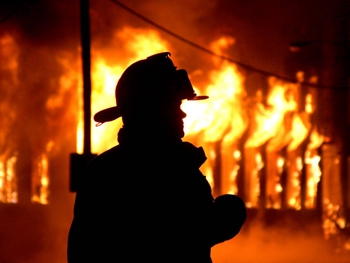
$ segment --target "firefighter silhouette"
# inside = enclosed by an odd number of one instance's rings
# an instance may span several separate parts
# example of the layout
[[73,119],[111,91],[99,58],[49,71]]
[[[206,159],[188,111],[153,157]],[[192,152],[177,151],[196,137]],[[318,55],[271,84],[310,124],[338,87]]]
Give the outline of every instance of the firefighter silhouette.
[[184,125],[183,120],[187,114],[180,109],[183,100],[206,100],[208,96],[198,96],[194,91],[186,71],[175,67],[168,52],[163,52],[133,63],[123,73],[116,86],[116,105],[94,114],[94,120],[101,124],[122,117],[123,125],[118,134],[118,145],[95,157],[88,165],[77,187],[73,218],[69,233],[67,254],[69,263],[84,262],[176,262],[207,263],[212,262],[210,252],[212,246],[230,239],[237,235],[246,219],[246,209],[242,199],[234,195],[221,195],[214,200],[209,183],[199,169],[206,159],[203,148],[181,140],[184,136]]

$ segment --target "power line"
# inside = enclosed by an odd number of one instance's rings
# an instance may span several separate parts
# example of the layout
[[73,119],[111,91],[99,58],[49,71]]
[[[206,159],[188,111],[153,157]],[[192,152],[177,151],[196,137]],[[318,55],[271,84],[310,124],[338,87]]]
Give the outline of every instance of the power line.
[[[223,59],[236,64],[248,70],[257,72],[263,75],[272,76],[288,82],[297,83],[297,80],[284,76],[278,75],[274,73],[268,72],[264,70],[256,68],[222,55],[216,54],[216,53],[189,40],[160,25],[149,19],[137,12],[120,2],[116,0],[110,0],[114,3],[118,5],[130,13],[136,16],[142,20],[165,32],[170,35],[189,45],[193,46],[193,47],[213,56]],[[312,87],[329,88],[348,88],[345,86],[338,86],[318,84],[307,82],[302,82],[303,85]]]
[[110,0],[113,2],[117,4],[123,8],[124,9],[138,17],[148,23],[151,24],[156,27],[178,39],[204,52],[219,58],[229,61],[247,69],[258,72],[264,75],[274,76],[283,79],[288,80],[286,81],[296,82],[296,81],[289,78],[280,76],[260,69],[255,68],[225,56],[217,54],[208,49],[201,46],[171,31],[156,23],[145,17],[128,7],[118,1],[114,0]]

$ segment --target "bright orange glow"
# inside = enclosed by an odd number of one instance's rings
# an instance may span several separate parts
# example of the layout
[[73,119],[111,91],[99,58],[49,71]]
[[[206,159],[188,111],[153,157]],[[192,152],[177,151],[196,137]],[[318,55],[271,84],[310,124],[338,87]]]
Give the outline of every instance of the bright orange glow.
[[[262,90],[258,90],[254,98],[248,98],[244,85],[245,77],[234,64],[215,58],[213,62],[213,68],[207,73],[208,81],[204,86],[198,87],[193,83],[195,91],[199,94],[205,94],[209,96],[208,100],[194,102],[190,101],[183,101],[182,108],[188,116],[184,119],[185,140],[192,141],[195,145],[204,146],[208,159],[201,169],[212,187],[216,187],[217,176],[221,177],[221,189],[216,189],[222,193],[238,193],[237,179],[241,166],[240,161],[245,157],[245,192],[247,192],[247,207],[257,207],[260,193],[260,174],[263,168],[267,169],[267,178],[269,186],[267,194],[274,197],[273,208],[281,208],[281,192],[286,191],[280,181],[280,177],[286,167],[287,157],[277,154],[278,158],[272,158],[273,163],[267,165],[262,156],[264,150],[268,153],[277,153],[284,147],[290,152],[295,152],[309,134],[313,137],[310,143],[316,143],[317,133],[309,133],[310,127],[309,115],[313,112],[314,102],[311,93],[305,97],[306,107],[304,112],[299,112],[298,100],[300,85],[285,83],[273,77],[268,79],[269,91],[265,99]],[[144,30],[127,27],[115,33],[113,41],[124,44],[128,52],[117,60],[112,58],[116,51],[100,48],[92,51],[92,115],[102,109],[115,105],[115,86],[125,68],[136,60],[143,59],[151,54],[171,50],[170,46],[153,30]],[[100,153],[117,144],[117,139],[116,135],[122,124],[121,119],[98,127],[92,120],[92,152]],[[288,188],[293,188],[288,195],[287,204],[297,209],[300,208],[300,174],[303,167],[301,156],[296,156],[292,166],[294,170],[290,172]],[[234,44],[235,40],[229,37],[222,37],[211,44],[212,50],[219,54],[226,48]],[[83,130],[82,111],[80,111],[77,134],[77,151],[82,153]],[[215,174],[214,169],[220,165],[221,175]],[[239,144],[243,134],[248,134],[244,142]],[[299,74],[299,81],[303,82],[303,74]],[[242,153],[241,145],[246,149],[251,149]],[[266,143],[266,149],[260,148]]]
[[316,155],[313,154],[313,152],[308,150],[306,153],[305,162],[308,166],[309,167],[307,177],[307,185],[306,183],[307,189],[305,207],[310,208],[315,208],[316,204],[317,186],[320,180],[322,173],[319,166],[320,158],[320,156]]
[[[245,105],[246,92],[244,88],[244,83],[245,79],[242,73],[238,71],[236,66],[220,59],[214,59],[213,62],[216,68],[209,72],[209,82],[201,89],[203,93],[208,95],[210,99],[203,101],[194,103],[185,101],[182,107],[188,116],[184,119],[186,138],[190,139],[195,137],[195,141],[206,149],[214,150],[216,143],[220,144],[221,163],[217,164],[215,158],[209,158],[209,161],[204,164],[204,171],[207,171],[207,177],[211,183],[212,187],[214,187],[213,169],[214,165],[221,165],[222,180],[220,191],[226,193],[237,193],[238,190],[236,182],[237,173],[240,167],[239,163],[240,159],[240,149],[237,148],[237,142],[242,136],[248,125],[248,120]],[[235,42],[233,38],[222,37],[211,44],[212,49],[217,53],[221,53],[222,49],[226,48]]]
[[[130,53],[126,56],[119,59],[115,57],[114,61],[121,61],[116,64],[109,64],[107,55],[114,57],[114,52],[110,50],[92,50],[92,56],[93,60],[92,67],[92,96],[91,94],[92,105],[91,110],[93,115],[100,110],[116,105],[115,96],[115,86],[124,70],[132,63],[138,60],[143,59],[152,54],[169,50],[168,44],[160,38],[157,32],[152,30],[134,29],[126,26],[123,30],[116,32],[113,41],[122,41]],[[122,124],[121,119],[96,127],[96,123],[92,120],[91,133],[92,134],[91,143],[92,152],[96,153],[100,153],[117,144],[118,144],[116,135]],[[83,133],[83,122],[81,117],[80,122],[77,141],[82,141]],[[82,152],[82,144],[78,150],[78,152]]]
[[37,202],[43,204],[47,204],[49,203],[48,199],[49,195],[49,163],[47,154],[42,154],[37,157],[37,158],[34,163],[33,161],[32,182],[32,202]]
[[184,111],[188,114],[184,120],[185,124],[185,133],[188,135],[196,134],[203,131],[204,133],[202,139],[206,142],[216,142],[224,138],[224,142],[231,143],[237,140],[242,134],[246,128],[247,124],[242,106],[242,98],[244,98],[245,94],[243,87],[243,77],[237,70],[235,66],[223,61],[218,70],[212,71],[210,77],[211,82],[206,87],[204,93],[208,95],[210,99],[203,101],[194,103],[191,101],[185,101],[182,106]]
[[17,203],[18,201],[18,191],[16,183],[15,184],[16,180],[15,165],[17,161],[17,158],[18,157],[14,156],[5,161],[1,161],[0,164],[0,202],[9,203]]
[[2,72],[6,72],[6,78],[4,77],[0,78],[0,83],[2,91],[2,99],[0,105],[0,112],[1,116],[0,121],[0,149],[2,149],[0,152],[0,202],[9,203],[14,203],[18,202],[17,176],[16,173],[15,165],[17,161],[17,154],[14,148],[14,144],[12,135],[13,133],[10,128],[16,120],[17,116],[16,110],[14,109],[12,100],[7,98],[14,94],[19,83],[18,74],[18,65],[19,47],[14,38],[11,35],[5,34],[0,36],[0,59],[1,61],[0,68]]
[[310,141],[307,147],[305,154],[305,158],[304,162],[307,167],[307,175],[306,173],[307,181],[307,187],[306,194],[305,207],[311,209],[316,207],[317,186],[320,180],[322,173],[319,164],[322,158],[318,155],[317,150],[320,147],[324,140],[323,136],[318,133],[316,129],[312,129],[310,136]]
[[[303,158],[302,153],[294,154],[293,159],[280,153],[281,149],[287,149],[287,154],[295,152],[309,135],[308,151],[318,148],[324,140],[318,133],[316,129],[310,131],[311,124],[308,116],[315,111],[314,93],[310,92],[305,96],[305,109],[301,113],[297,102],[301,101],[300,94],[300,84],[287,84],[273,77],[268,78],[269,91],[265,95],[259,88],[253,97],[248,98],[245,88],[245,76],[235,65],[219,58],[213,58],[212,68],[207,72],[207,82],[198,86],[193,83],[198,94],[205,94],[209,96],[208,100],[194,102],[184,101],[181,108],[188,114],[184,120],[185,140],[192,141],[195,145],[204,146],[208,159],[201,169],[206,176],[211,186],[219,193],[239,193],[237,179],[243,166],[247,206],[258,207],[260,192],[260,181],[262,172],[266,173],[267,193],[273,200],[270,207],[281,208],[281,193],[287,189],[293,189],[288,195],[287,203],[295,208],[300,207],[300,174],[305,162],[308,168],[308,199],[315,199],[320,173],[317,169],[319,160],[317,155],[306,153],[307,157]],[[115,106],[115,86],[124,70],[132,63],[158,52],[171,51],[172,47],[154,30],[126,27],[112,35],[111,47],[99,46],[98,42],[92,44],[92,72],[91,117],[100,110],[109,107]],[[76,108],[80,110],[74,114],[74,123],[77,124],[76,139],[78,153],[83,153],[83,118],[82,83],[79,62],[73,64],[69,54],[59,54],[59,62],[65,70],[60,79],[60,86],[56,93],[51,95],[46,102],[47,113],[55,113],[65,102],[65,98],[74,86],[78,91]],[[47,145],[45,149],[39,149],[33,162],[33,192],[32,201],[43,203],[47,203],[50,183],[48,171],[50,154],[55,145],[55,138],[49,138],[41,144]],[[97,127],[92,119],[91,126],[91,149],[93,153],[100,153],[117,144],[117,133],[123,123],[120,119]],[[0,178],[1,200],[15,200],[17,194],[11,180],[15,180],[16,174],[8,169],[17,160],[12,156],[2,155],[0,165]],[[11,37],[5,36],[0,42],[8,66],[13,74],[13,82],[17,81],[16,71],[17,64],[16,56],[9,56],[16,53],[16,46]],[[235,44],[235,39],[223,36],[209,45],[216,54],[224,54],[223,50]],[[284,186],[280,181],[285,169],[289,169],[288,184]],[[115,47],[122,45],[125,52],[118,57]],[[297,77],[300,82],[304,81],[304,74],[300,71]],[[190,79],[197,72],[189,72]],[[220,184],[215,185],[219,178]],[[286,168],[291,161],[292,165]]]

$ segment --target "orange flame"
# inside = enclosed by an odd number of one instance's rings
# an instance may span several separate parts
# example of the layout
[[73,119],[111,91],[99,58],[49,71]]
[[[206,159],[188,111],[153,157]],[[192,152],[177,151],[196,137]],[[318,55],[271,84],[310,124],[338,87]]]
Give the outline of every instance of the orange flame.
[[[280,156],[279,151],[286,146],[289,153],[296,151],[309,135],[310,142],[307,146],[305,161],[296,153],[290,180],[294,192],[288,196],[288,205],[297,208],[301,206],[297,201],[300,189],[300,173],[303,167],[303,160],[307,168],[307,207],[313,207],[316,194],[316,187],[321,175],[318,165],[320,158],[314,150],[320,146],[324,139],[314,128],[310,133],[311,126],[309,116],[315,109],[314,93],[306,94],[304,111],[300,113],[298,108],[299,84],[286,84],[273,77],[269,78],[269,91],[266,102],[259,90],[253,100],[248,98],[244,86],[245,77],[236,66],[218,58],[213,58],[213,68],[208,74],[209,81],[203,86],[194,89],[210,96],[209,100],[193,102],[185,101],[181,107],[188,114],[184,120],[185,140],[191,140],[205,148],[208,158],[202,169],[212,187],[216,181],[214,167],[219,165],[221,169],[221,185],[219,191],[223,193],[238,193],[238,188],[236,180],[241,166],[240,161],[245,157],[245,174],[247,198],[247,206],[256,207],[260,193],[260,179],[259,174],[265,166],[269,169],[267,179],[272,182],[268,189],[268,194],[278,199],[284,188],[279,179],[288,161],[288,156]],[[115,105],[115,86],[125,68],[135,61],[156,53],[171,50],[170,46],[156,31],[126,27],[112,35],[111,46],[121,48],[125,51],[121,57],[114,57],[118,52],[111,48],[101,47],[96,42],[92,52],[92,115],[102,109]],[[49,138],[44,149],[38,150],[33,165],[33,192],[32,201],[48,204],[49,188],[49,157],[54,145],[54,139]],[[82,83],[77,65],[72,66],[68,54],[64,54],[61,58],[61,64],[67,70],[61,77],[59,90],[47,100],[46,106],[47,112],[55,112],[64,102],[63,97],[74,85],[82,95]],[[17,159],[14,152],[0,152],[0,202],[16,202],[17,196],[15,166]],[[92,122],[91,130],[92,152],[100,153],[117,144],[117,133],[122,124],[121,119],[98,127]],[[0,38],[1,58],[11,73],[13,83],[17,83],[17,45],[10,36],[6,35]],[[83,153],[83,127],[82,96],[79,96],[79,107],[77,137],[77,152]],[[0,104],[2,111],[4,106],[11,119],[1,119],[0,143],[4,145],[4,139],[10,131],[6,130],[7,124],[15,118],[15,112],[11,112],[11,107],[5,103]],[[222,50],[234,44],[235,40],[229,37],[222,37],[211,44],[213,52],[220,54]],[[274,156],[268,160],[264,160],[261,146],[265,145],[265,152]],[[247,131],[247,139],[241,148],[240,140]],[[270,206],[280,209],[281,203],[277,201]],[[252,101],[252,107],[248,107],[247,101]],[[268,167],[267,163],[270,159],[274,161]],[[301,82],[303,78],[301,72],[298,76]]]
[[[92,73],[92,112],[93,114],[105,108],[114,106],[116,105],[115,96],[115,86],[124,70],[128,66],[135,61],[143,59],[152,54],[169,50],[168,43],[161,39],[157,32],[152,30],[136,29],[126,27],[122,30],[115,33],[113,41],[116,43],[122,41],[130,55],[120,58],[120,63],[111,66],[107,58],[114,57],[115,51],[101,49],[92,51],[93,62]],[[92,136],[91,142],[92,144],[92,152],[100,153],[117,144],[117,133],[122,124],[120,119],[113,122],[97,127],[92,120],[91,132]],[[78,132],[78,141],[81,142],[83,133],[83,121],[80,117]],[[78,152],[82,152],[82,146],[80,143]],[[116,61],[118,58],[114,58]],[[79,114],[82,116],[82,112]]]
[[[186,138],[195,138],[198,143],[203,145],[208,152],[208,160],[202,168],[208,180],[213,188],[214,186],[214,173],[213,168],[217,159],[217,154],[221,154],[222,182],[220,191],[227,193],[237,193],[236,177],[239,167],[239,161],[241,157],[241,153],[236,144],[246,129],[248,124],[245,109],[244,100],[246,96],[246,92],[244,88],[244,77],[242,73],[238,71],[236,66],[220,59],[214,59],[214,65],[217,67],[209,73],[209,82],[204,89],[204,93],[208,95],[209,99],[199,103],[185,102],[183,105],[184,112],[188,113],[185,119],[185,128]],[[222,48],[226,48],[230,45],[234,44],[234,39],[227,37],[223,37],[211,44],[212,48],[216,53],[220,53]],[[216,152],[216,143],[220,144],[221,152]]]
[[6,71],[6,79],[1,77],[0,81],[1,87],[4,92],[3,94],[3,98],[0,104],[0,112],[2,117],[0,119],[0,176],[0,202],[9,203],[16,203],[18,200],[18,192],[16,181],[17,180],[15,166],[17,158],[13,143],[13,136],[12,138],[13,131],[9,130],[16,118],[16,113],[13,108],[12,101],[4,99],[8,97],[6,96],[12,94],[7,92],[12,92],[19,82],[18,77],[18,62],[19,48],[15,40],[11,35],[6,34],[1,36],[0,37],[0,56],[1,62],[0,69]]
[[[214,166],[217,165],[218,155],[221,154],[221,192],[230,193],[237,193],[236,177],[240,168],[240,162],[242,155],[238,143],[250,124],[248,137],[244,144],[244,148],[257,149],[267,142],[267,152],[274,152],[288,145],[288,151],[295,151],[308,135],[310,127],[308,116],[313,110],[313,103],[311,94],[307,96],[305,113],[299,113],[297,101],[299,84],[287,84],[279,81],[273,77],[269,78],[270,91],[267,97],[267,102],[265,106],[261,91],[257,92],[253,106],[249,109],[246,104],[247,96],[244,86],[245,77],[238,70],[236,66],[220,59],[216,58],[213,61],[214,69],[208,74],[209,80],[207,84],[199,90],[194,84],[196,92],[210,95],[208,100],[194,102],[186,101],[181,105],[187,116],[184,120],[185,140],[189,140],[204,147],[209,160],[203,165],[202,170],[213,188],[215,180]],[[155,31],[129,28],[127,27],[120,31],[116,32],[112,41],[124,43],[128,54],[122,57],[118,63],[108,61],[116,52],[105,49],[93,50],[93,62],[92,79],[93,83],[92,98],[92,112],[94,113],[102,109],[115,105],[114,93],[116,84],[125,68],[133,62],[154,53],[170,50],[169,46]],[[116,135],[122,123],[118,120],[98,127],[92,124],[92,151],[99,153],[117,144]],[[258,174],[265,165],[259,150],[255,150],[249,165],[245,177],[252,177],[248,181],[251,185],[247,185],[250,195],[247,205],[256,206],[260,192]],[[235,40],[228,37],[223,37],[211,44],[212,48],[216,53],[220,53],[222,49],[234,44]],[[282,173],[286,160],[280,157],[276,159],[275,168],[277,178]],[[271,188],[275,195],[279,195],[284,190],[278,179]],[[295,167],[299,167],[291,180],[293,185],[297,185],[298,175],[301,169],[296,163]],[[82,118],[80,118],[77,141],[82,142]],[[292,194],[288,203],[295,203],[297,194]],[[81,143],[77,152],[82,152]]]

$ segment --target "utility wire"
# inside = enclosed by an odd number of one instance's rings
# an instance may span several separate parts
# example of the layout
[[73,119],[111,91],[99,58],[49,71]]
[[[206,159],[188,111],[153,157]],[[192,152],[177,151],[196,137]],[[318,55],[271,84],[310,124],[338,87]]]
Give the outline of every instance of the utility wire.
[[154,22],[145,17],[126,6],[118,1],[114,0],[110,0],[120,6],[124,9],[138,17],[148,23],[151,24],[156,27],[178,39],[204,52],[209,54],[220,58],[231,62],[236,64],[247,69],[258,72],[264,75],[270,75],[293,82],[297,82],[296,81],[286,77],[282,77],[272,73],[259,69],[250,66],[234,60],[225,56],[217,54],[208,49],[201,46],[173,32]]
[[[260,69],[253,67],[225,56],[215,53],[210,50],[199,45],[173,32],[156,23],[142,15],[120,2],[116,0],[110,0],[114,3],[146,22],[161,30],[185,43],[194,47],[206,53],[222,59],[236,64],[246,69],[257,72],[263,75],[272,76],[288,82],[297,83],[296,80],[288,77],[282,76]],[[346,88],[346,86],[338,86],[318,84],[307,82],[303,82],[300,84],[307,86],[313,87],[328,88]]]

